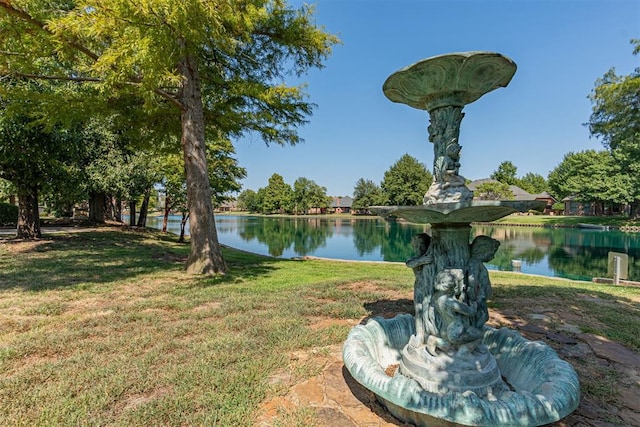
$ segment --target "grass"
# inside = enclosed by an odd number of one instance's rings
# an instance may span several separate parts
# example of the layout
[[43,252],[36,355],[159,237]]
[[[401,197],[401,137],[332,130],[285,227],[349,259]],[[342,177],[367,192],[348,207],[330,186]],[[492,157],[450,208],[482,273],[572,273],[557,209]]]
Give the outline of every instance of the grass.
[[624,226],[639,226],[640,222],[632,220],[627,217],[621,216],[572,216],[532,215],[527,215],[513,214],[496,221],[496,224],[500,224],[504,225],[509,224],[546,226],[566,226],[571,227],[576,226],[581,223],[619,227]]
[[[255,423],[261,401],[287,392],[282,386],[270,384],[269,377],[288,366],[290,353],[342,343],[354,322],[383,311],[411,309],[413,273],[402,264],[339,262],[315,260],[281,260],[225,249],[224,254],[231,272],[223,277],[190,276],[182,273],[188,247],[156,232],[105,231],[58,235],[35,242],[0,241],[0,412],[4,425],[204,425],[249,426]],[[506,310],[532,300],[542,300],[552,308],[570,306],[577,312],[590,313],[579,326],[640,351],[640,290],[491,272],[494,288],[493,309]],[[310,425],[313,414],[302,408],[280,420],[285,425]],[[297,365],[291,374],[295,382],[316,375],[320,368],[311,363]]]

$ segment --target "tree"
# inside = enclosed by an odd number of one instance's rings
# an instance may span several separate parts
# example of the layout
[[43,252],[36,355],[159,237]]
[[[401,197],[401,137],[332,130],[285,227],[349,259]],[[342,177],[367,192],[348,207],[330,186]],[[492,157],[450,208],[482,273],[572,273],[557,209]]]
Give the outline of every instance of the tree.
[[[231,156],[236,152],[229,140],[208,143],[207,149],[209,172],[209,178],[214,205],[218,206],[231,198],[231,193],[239,191],[241,187],[239,180],[246,176],[246,170],[238,165],[237,160]],[[162,159],[159,169],[162,173],[161,183],[164,187],[165,193],[165,200],[163,224],[162,232],[166,232],[169,214],[171,210],[181,213],[181,228],[179,241],[184,242],[186,222],[189,218],[189,214],[186,187],[187,188],[184,164],[182,157],[176,154],[166,154]]]
[[259,212],[260,210],[260,205],[257,201],[257,194],[254,190],[250,189],[246,189],[239,194],[237,198],[238,207],[241,209],[246,210],[252,213]]
[[529,172],[518,180],[518,186],[531,194],[538,194],[547,191],[548,186],[545,178],[541,175]]
[[39,210],[39,196],[44,191],[49,191],[65,182],[76,182],[72,172],[82,148],[82,129],[64,129],[60,127],[45,128],[42,124],[33,123],[29,117],[22,115],[13,115],[7,110],[6,105],[0,106],[0,178],[10,181],[17,192],[19,212],[16,237],[26,239],[33,239],[41,237]]
[[[592,113],[587,124],[592,137],[600,137],[604,146],[611,150],[614,158],[629,175],[633,199],[631,213],[632,218],[640,217],[640,66],[627,76],[618,76],[613,67],[604,76],[596,81],[595,86],[589,97],[592,103]],[[640,51],[640,39],[635,39],[630,42],[634,45],[633,55],[637,55]]]
[[556,198],[560,199],[573,194],[577,200],[585,202],[627,203],[634,199],[633,192],[636,190],[631,187],[631,178],[628,174],[623,172],[611,153],[607,151],[586,150],[582,152],[575,153],[571,152],[566,154],[560,164],[550,172],[548,179],[549,187]]
[[497,181],[487,182],[478,185],[474,192],[474,198],[481,200],[509,200],[514,198],[513,192],[510,189],[508,184]]
[[293,191],[293,212],[297,214],[301,213],[306,215],[310,208],[325,208],[329,206],[329,199],[326,193],[327,189],[319,185],[314,181],[304,177],[300,177],[294,182]]
[[422,205],[424,196],[433,180],[432,174],[426,169],[425,165],[410,155],[405,154],[385,172],[381,186],[383,192],[388,204],[393,205]]
[[354,198],[352,208],[358,210],[362,210],[367,208],[370,206],[376,206],[385,204],[384,196],[380,187],[371,180],[365,180],[364,178],[360,178],[356,183],[353,194]]
[[267,187],[264,190],[264,197],[262,201],[262,213],[270,214],[290,212],[291,208],[293,193],[290,185],[286,184],[282,176],[275,173],[269,178]]
[[146,114],[146,123],[172,130],[178,124],[186,175],[191,227],[191,250],[186,264],[189,273],[224,273],[227,267],[222,256],[214,221],[206,155],[206,134],[217,140],[251,131],[259,133],[266,143],[294,144],[301,140],[295,130],[310,112],[312,105],[305,101],[302,87],[287,87],[282,80],[290,72],[300,75],[312,67],[320,67],[337,39],[312,24],[313,9],[305,5],[296,10],[279,0],[259,0],[251,2],[232,0],[141,0],[133,3],[114,0],[88,0],[81,2],[26,0],[18,4],[9,0],[0,0],[0,26],[6,30],[0,41],[0,76],[24,79],[66,80],[94,86],[96,96],[85,100],[96,109],[111,105],[104,100],[131,97],[143,101],[137,115]]
[[491,174],[490,178],[509,185],[517,185],[519,184],[518,180],[516,176],[517,171],[517,167],[513,163],[509,161],[504,161],[499,165],[498,169]]
[[223,203],[233,199],[233,194],[240,191],[242,187],[240,181],[246,177],[247,173],[245,168],[240,166],[238,161],[234,156],[235,150],[230,140],[225,139],[207,142],[207,161],[209,169],[209,180],[211,187],[213,206],[218,207]]

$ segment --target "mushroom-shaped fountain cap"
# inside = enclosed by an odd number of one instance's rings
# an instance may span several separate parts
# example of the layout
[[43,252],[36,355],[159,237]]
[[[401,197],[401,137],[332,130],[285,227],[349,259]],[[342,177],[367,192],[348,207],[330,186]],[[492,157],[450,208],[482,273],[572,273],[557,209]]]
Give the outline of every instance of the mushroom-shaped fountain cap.
[[383,86],[383,92],[393,102],[403,103],[415,108],[430,111],[440,107],[451,106],[461,107],[475,101],[483,95],[499,87],[506,87],[515,73],[516,65],[511,59],[498,53],[488,52],[464,52],[436,56],[422,60],[392,74],[385,82]]

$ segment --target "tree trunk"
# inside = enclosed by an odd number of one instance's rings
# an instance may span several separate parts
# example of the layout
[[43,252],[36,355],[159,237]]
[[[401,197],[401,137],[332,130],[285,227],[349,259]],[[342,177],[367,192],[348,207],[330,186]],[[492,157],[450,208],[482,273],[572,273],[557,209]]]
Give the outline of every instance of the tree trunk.
[[188,219],[189,215],[187,213],[183,212],[182,213],[180,228],[180,232],[179,239],[178,241],[181,243],[184,243],[186,223]]
[[36,239],[41,237],[40,222],[38,204],[38,188],[34,186],[28,188],[18,189],[18,217],[16,237],[20,239]]
[[636,220],[640,219],[640,199],[636,199],[631,203],[630,214],[630,219]]
[[130,200],[129,203],[129,210],[130,214],[129,223],[130,226],[135,226],[136,224],[135,217],[136,219],[136,204],[135,200]]
[[115,206],[113,202],[114,200],[112,196],[110,195],[105,195],[105,213],[104,217],[105,221],[108,220],[113,221],[116,219],[115,214]]
[[114,215],[115,213],[115,220],[119,222],[122,222],[122,198],[120,197],[116,197],[115,202]]
[[171,206],[171,202],[169,197],[167,193],[165,196],[165,202],[163,219],[163,223],[161,231],[162,233],[166,233],[167,232],[168,222],[168,217],[170,213]]
[[150,189],[147,189],[140,209],[140,214],[138,220],[137,226],[140,227],[146,227],[146,222],[147,218],[149,201],[150,197]]
[[187,195],[189,210],[191,245],[186,267],[188,273],[197,274],[210,274],[225,273],[227,269],[218,240],[213,213],[210,184],[208,176],[205,141],[204,117],[198,70],[195,58],[186,53],[179,64],[179,71],[182,76],[183,81],[179,96],[182,107],[181,116],[181,122],[182,130],[181,143],[183,150],[187,187]]
[[91,192],[89,196],[89,220],[96,223],[105,223],[106,208],[106,195],[101,192]]

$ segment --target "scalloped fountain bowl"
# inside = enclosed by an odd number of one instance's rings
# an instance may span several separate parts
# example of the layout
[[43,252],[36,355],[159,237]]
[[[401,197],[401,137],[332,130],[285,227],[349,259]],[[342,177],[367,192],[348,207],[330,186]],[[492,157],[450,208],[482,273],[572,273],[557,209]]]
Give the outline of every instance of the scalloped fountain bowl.
[[400,363],[402,350],[415,332],[414,316],[407,314],[401,314],[392,319],[375,318],[352,329],[343,347],[343,358],[345,365],[355,380],[374,393],[382,404],[396,417],[419,426],[449,426],[453,425],[484,426],[539,426],[559,420],[574,411],[579,404],[580,394],[579,381],[571,365],[559,358],[553,349],[540,342],[526,340],[519,333],[506,328],[496,329],[485,326],[483,341],[496,360],[505,383],[509,385],[510,390],[498,391],[489,397],[481,398],[471,391],[459,392],[452,391],[442,394],[425,391],[415,380],[403,375],[397,369],[393,377],[384,373],[388,367]]

